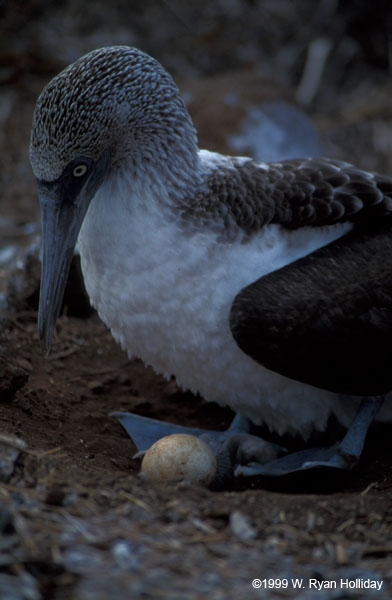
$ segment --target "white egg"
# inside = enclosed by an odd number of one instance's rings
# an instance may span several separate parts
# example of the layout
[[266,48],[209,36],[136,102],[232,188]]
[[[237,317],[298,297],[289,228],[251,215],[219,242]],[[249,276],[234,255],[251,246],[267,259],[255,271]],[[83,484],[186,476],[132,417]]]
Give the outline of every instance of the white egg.
[[192,435],[184,434],[173,434],[164,437],[153,444],[146,453],[142,461],[141,470],[144,474],[147,480],[152,481],[171,482],[184,480],[190,483],[208,486],[215,477],[217,465],[215,457],[209,446],[202,440]]

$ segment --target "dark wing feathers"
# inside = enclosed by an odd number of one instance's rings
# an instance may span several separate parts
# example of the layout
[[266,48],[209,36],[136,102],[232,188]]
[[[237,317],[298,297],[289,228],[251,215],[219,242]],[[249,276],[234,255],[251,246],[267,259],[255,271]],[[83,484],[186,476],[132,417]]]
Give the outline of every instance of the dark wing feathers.
[[309,225],[316,226],[328,225],[349,220],[357,221],[370,219],[392,212],[392,179],[363,171],[343,162],[319,158],[286,160],[280,163],[269,163],[267,171],[252,161],[234,163],[235,168],[220,169],[212,174],[209,183],[211,194],[215,201],[208,200],[208,209],[225,215],[229,229],[231,220],[241,229],[251,235],[267,224],[274,223],[279,224],[286,228],[293,229]]
[[362,171],[348,164],[324,159],[305,159],[272,164],[265,171],[250,161],[237,166],[239,181],[226,198],[237,226],[252,236],[263,225],[275,223],[290,230],[302,227],[330,225],[350,220],[356,224],[353,231],[334,242],[260,279],[242,290],[233,301],[230,318],[233,336],[243,351],[265,366],[290,378],[338,393],[358,395],[379,395],[392,391],[392,178]]
[[234,338],[243,351],[265,366],[286,376],[333,392],[357,395],[378,395],[392,391],[392,216],[360,225],[347,235],[307,256],[261,278],[242,290],[236,297],[231,308],[230,323]]

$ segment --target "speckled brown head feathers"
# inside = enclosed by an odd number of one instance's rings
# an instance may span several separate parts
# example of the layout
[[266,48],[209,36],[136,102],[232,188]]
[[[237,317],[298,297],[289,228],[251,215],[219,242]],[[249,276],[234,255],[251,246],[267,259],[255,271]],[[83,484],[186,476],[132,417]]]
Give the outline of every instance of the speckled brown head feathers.
[[156,60],[137,49],[119,46],[99,49],[91,52],[77,60],[58,75],[44,88],[37,102],[34,114],[30,148],[30,158],[34,173],[38,179],[53,181],[60,175],[68,162],[78,156],[85,156],[95,159],[108,147],[112,146],[114,162],[125,155],[129,160],[143,154],[147,160],[153,157],[174,153],[181,147],[183,154],[196,155],[196,135],[191,121],[172,78]]
[[172,78],[156,60],[134,48],[120,46],[99,49],[82,57],[59,74],[45,87],[38,100],[34,115],[30,151],[31,164],[38,180],[55,181],[70,161],[82,155],[96,160],[106,149],[111,148],[114,165],[125,159],[135,178],[142,172],[152,179],[157,173],[162,174],[171,202],[186,223],[197,227],[214,226],[226,242],[239,234],[252,235],[271,222],[292,229],[310,225],[319,226],[383,215],[392,212],[392,178],[362,171],[346,163],[325,159],[302,159],[272,163],[265,168],[250,160],[226,157],[201,159],[201,171],[194,127]]

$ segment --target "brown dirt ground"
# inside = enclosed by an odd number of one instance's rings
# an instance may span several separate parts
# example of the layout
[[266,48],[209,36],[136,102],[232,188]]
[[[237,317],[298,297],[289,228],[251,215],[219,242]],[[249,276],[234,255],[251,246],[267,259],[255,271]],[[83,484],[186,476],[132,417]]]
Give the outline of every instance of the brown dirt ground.
[[[176,388],[175,382],[163,380],[137,360],[129,361],[95,314],[85,319],[63,315],[59,321],[55,344],[48,359],[40,351],[36,327],[35,293],[4,322],[0,337],[2,379],[0,413],[1,432],[18,436],[28,443],[10,482],[0,484],[0,501],[4,539],[14,539],[8,561],[0,571],[14,577],[24,571],[33,575],[44,598],[81,597],[106,598],[115,591],[135,597],[233,598],[260,597],[251,586],[252,579],[270,577],[335,579],[339,577],[373,577],[376,572],[384,579],[384,591],[391,573],[392,489],[392,458],[390,452],[390,429],[379,427],[371,431],[360,467],[345,477],[319,475],[239,484],[221,493],[182,484],[150,485],[138,478],[140,462],[132,459],[135,448],[119,424],[108,414],[113,410],[124,410],[190,425],[222,429],[230,421],[230,412]],[[237,510],[246,518],[251,530],[250,539],[242,539],[231,522]],[[162,585],[172,592],[161,595]],[[291,585],[286,594],[295,594]]]

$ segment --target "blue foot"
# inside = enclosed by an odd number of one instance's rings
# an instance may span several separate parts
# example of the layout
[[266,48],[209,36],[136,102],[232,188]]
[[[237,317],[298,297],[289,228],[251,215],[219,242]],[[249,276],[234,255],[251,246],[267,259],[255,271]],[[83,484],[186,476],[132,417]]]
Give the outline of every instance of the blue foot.
[[235,477],[269,476],[281,476],[301,471],[319,468],[350,470],[357,464],[361,455],[368,430],[384,401],[384,398],[364,398],[361,403],[355,419],[341,442],[327,448],[314,448],[296,452],[269,462],[265,464],[253,463],[246,465],[237,465],[234,470]]
[[186,427],[127,412],[113,412],[109,415],[116,418],[124,428],[134,443],[138,451],[135,456],[141,456],[158,440],[170,434],[183,433],[193,435],[201,438],[208,443],[216,456],[217,464],[217,475],[211,487],[215,489],[221,489],[232,481],[234,473],[234,467],[238,465],[259,464],[273,460],[287,451],[276,444],[271,443],[249,433],[251,423],[247,417],[237,414],[228,429],[224,431],[208,430],[191,427]]
[[281,446],[267,442],[259,437],[249,434],[250,422],[246,417],[237,414],[227,431],[209,431],[198,428],[182,426],[126,412],[115,412],[111,413],[122,425],[137,447],[138,452],[144,452],[161,437],[176,433],[185,433],[201,437],[208,443],[217,456],[219,481],[227,483],[232,477],[270,476],[277,477],[300,471],[323,468],[348,470],[354,467],[360,458],[368,430],[385,398],[366,398],[362,401],[354,421],[341,442],[327,448],[312,448],[290,454]]
[[[206,430],[198,428],[186,427],[131,413],[125,412],[111,412],[110,415],[116,418],[133,441],[138,451],[141,452],[148,450],[150,446],[163,437],[172,434],[182,433],[199,436],[207,432]],[[218,434],[223,432],[212,432]]]

